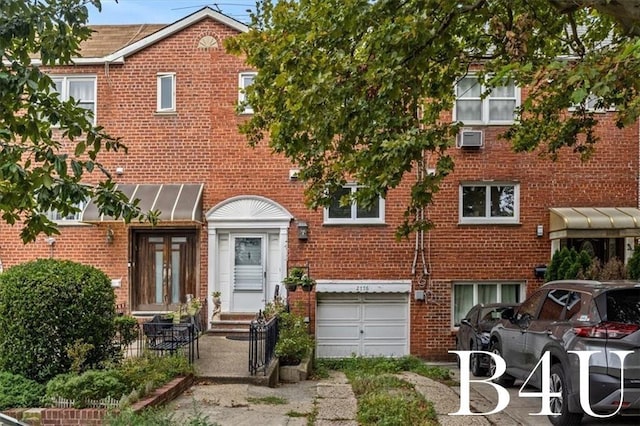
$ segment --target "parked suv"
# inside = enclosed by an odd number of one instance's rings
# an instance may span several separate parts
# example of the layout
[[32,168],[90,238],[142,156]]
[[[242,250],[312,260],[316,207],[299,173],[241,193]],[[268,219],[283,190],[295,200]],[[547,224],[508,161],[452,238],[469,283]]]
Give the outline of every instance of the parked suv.
[[[548,417],[554,425],[579,425],[583,414],[579,399],[579,365],[577,356],[566,351],[599,351],[591,356],[589,368],[589,397],[591,409],[596,413],[612,413],[617,409],[620,399],[620,360],[609,351],[634,351],[624,360],[624,399],[621,414],[640,415],[640,283],[624,281],[608,282],[568,280],[547,283],[529,297],[518,307],[503,312],[502,319],[491,331],[490,350],[504,359],[507,367],[506,373],[494,381],[504,386],[511,386],[516,379],[526,380],[546,351],[550,352],[550,390],[561,394],[561,398],[551,398],[551,411],[560,415]],[[539,366],[528,383],[541,388],[541,367]],[[495,373],[495,362],[490,364],[490,374]]]

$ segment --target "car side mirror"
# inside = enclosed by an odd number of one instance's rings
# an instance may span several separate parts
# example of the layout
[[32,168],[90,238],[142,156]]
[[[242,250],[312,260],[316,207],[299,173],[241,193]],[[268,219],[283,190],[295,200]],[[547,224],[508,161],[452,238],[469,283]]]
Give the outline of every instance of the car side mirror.
[[501,319],[505,319],[511,321],[509,322],[514,322],[515,316],[515,310],[512,308],[507,308],[501,312]]
[[461,320],[461,324],[463,324],[471,327],[471,324],[469,319],[467,318],[465,318]]

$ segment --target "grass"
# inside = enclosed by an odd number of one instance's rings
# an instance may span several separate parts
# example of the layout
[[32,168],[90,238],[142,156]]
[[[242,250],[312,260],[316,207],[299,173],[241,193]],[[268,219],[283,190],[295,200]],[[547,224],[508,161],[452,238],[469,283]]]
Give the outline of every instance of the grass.
[[250,397],[246,399],[250,403],[258,404],[273,405],[284,405],[288,403],[288,400],[284,398],[276,396],[267,396],[263,397]]
[[417,357],[391,358],[361,358],[353,357],[339,360],[320,360],[316,362],[317,370],[322,374],[331,370],[338,370],[343,371],[349,380],[358,402],[357,421],[362,425],[390,426],[403,424],[433,426],[438,425],[436,414],[432,404],[416,391],[413,384],[394,376],[404,371],[408,371],[446,383],[452,381],[448,369],[427,365]]
[[135,414],[131,409],[126,409],[119,412],[109,412],[103,421],[106,426],[218,426],[218,423],[212,423],[207,416],[200,412],[194,404],[193,412],[188,418],[179,420],[175,419],[173,414],[168,411],[166,407],[162,408],[151,408]]

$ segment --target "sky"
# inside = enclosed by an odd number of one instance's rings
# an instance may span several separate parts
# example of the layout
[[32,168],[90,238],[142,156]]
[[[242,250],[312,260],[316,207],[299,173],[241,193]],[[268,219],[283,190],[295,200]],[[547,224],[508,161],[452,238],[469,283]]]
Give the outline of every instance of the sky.
[[95,8],[90,7],[89,24],[95,25],[104,24],[158,23],[169,24],[195,12],[203,7],[208,6],[244,23],[248,23],[250,18],[247,9],[255,10],[255,0],[222,0],[218,2],[213,2],[206,0],[117,0],[102,0],[102,11],[98,12]]

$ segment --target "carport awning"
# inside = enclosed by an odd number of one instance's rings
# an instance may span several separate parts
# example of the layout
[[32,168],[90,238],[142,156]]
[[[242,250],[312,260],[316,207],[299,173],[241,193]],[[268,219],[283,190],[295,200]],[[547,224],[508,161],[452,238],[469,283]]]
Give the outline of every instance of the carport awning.
[[561,208],[550,208],[550,224],[549,233],[550,239],[569,238],[607,238],[640,237],[640,209],[632,207],[599,207],[595,208],[581,207],[563,207]]
[[[139,199],[138,205],[143,212],[157,210],[161,212],[159,216],[159,221],[202,221],[202,200],[203,184],[121,184],[116,187],[125,194],[130,200]],[[114,217],[100,215],[97,205],[93,201],[88,203],[81,216],[80,221],[90,223],[108,221],[113,221]]]

